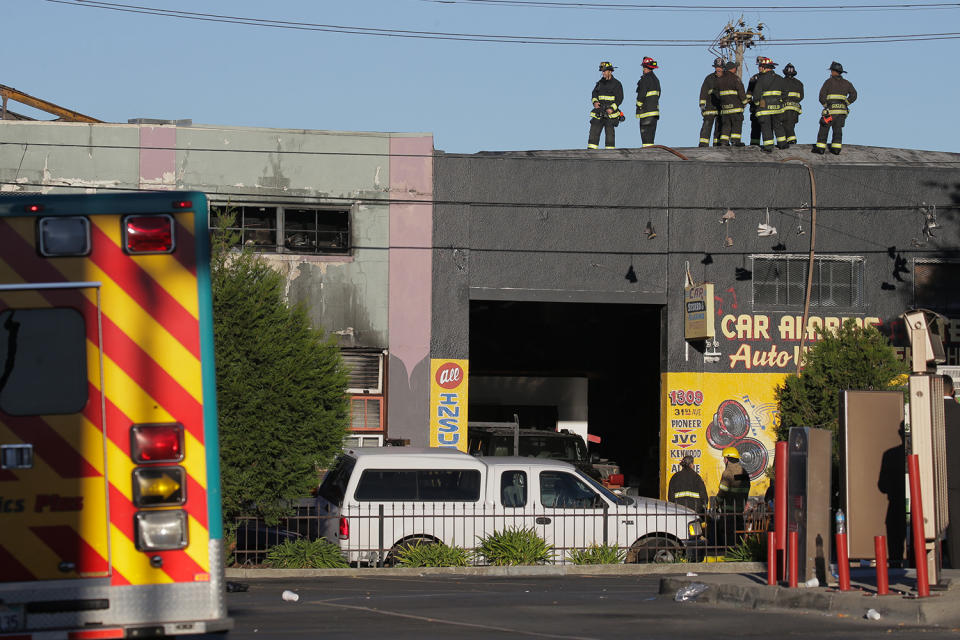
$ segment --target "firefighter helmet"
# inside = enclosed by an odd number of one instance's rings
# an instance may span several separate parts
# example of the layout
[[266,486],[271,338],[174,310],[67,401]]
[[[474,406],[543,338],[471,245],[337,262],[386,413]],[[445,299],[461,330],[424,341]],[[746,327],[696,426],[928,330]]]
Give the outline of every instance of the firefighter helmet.
[[644,57],[642,63],[642,67],[649,69],[654,69],[658,68],[658,64],[657,64],[656,60],[650,57]]
[[724,66],[724,69],[728,71],[733,71],[737,69],[737,64],[732,61],[728,61]]
[[757,65],[761,68],[767,68],[772,69],[776,67],[777,63],[773,62],[770,58],[766,57],[762,57]]
[[720,57],[718,57],[714,59],[713,63],[713,67],[716,68],[720,68],[724,67],[724,60]]
[[608,61],[604,61],[600,63],[599,67],[599,71],[604,71],[608,70],[612,71],[616,68]]
[[833,61],[828,69],[831,71],[835,71],[841,74],[845,73],[843,66],[839,62]]
[[784,75],[787,76],[792,77],[797,75],[797,71],[792,63],[788,63],[783,70]]
[[739,452],[736,448],[732,446],[728,446],[722,450],[722,457],[727,458],[731,458],[739,460],[740,456]]

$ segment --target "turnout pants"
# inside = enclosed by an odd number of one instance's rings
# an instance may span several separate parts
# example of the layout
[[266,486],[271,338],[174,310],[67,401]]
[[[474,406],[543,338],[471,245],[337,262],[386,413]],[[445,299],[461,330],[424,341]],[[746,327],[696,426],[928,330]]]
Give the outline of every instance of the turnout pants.
[[727,144],[742,145],[741,139],[743,123],[744,118],[742,113],[732,113],[734,114],[722,115],[721,118],[722,125],[721,132],[721,145]]
[[721,132],[721,122],[720,117],[715,114],[704,114],[699,139],[699,144],[703,146],[709,145],[711,140],[711,132],[713,132],[712,142],[715,146],[719,143]]
[[798,121],[800,115],[797,111],[790,109],[792,110],[784,110],[781,115],[786,141],[789,144],[795,144],[797,140],[795,131],[795,127]]
[[591,118],[588,142],[588,149],[595,149],[599,148],[599,143],[601,130],[604,131],[605,148],[611,149],[615,148],[615,127],[618,121],[612,118]]
[[750,145],[754,145],[759,146],[761,143],[761,129],[760,124],[755,114],[755,110],[751,107],[749,116],[750,122]]
[[846,114],[833,115],[832,123],[826,125],[821,117],[820,124],[817,140],[816,147],[826,150],[828,135],[832,128],[833,133],[830,147],[833,152],[838,153],[842,147],[842,129],[845,124]]
[[763,141],[762,143],[764,148],[771,147],[775,144],[779,147],[786,147],[786,137],[784,131],[783,124],[780,114],[777,115],[770,115],[758,116]]
[[658,116],[640,119],[639,123],[642,145],[644,147],[648,147],[654,145],[654,140],[657,126]]

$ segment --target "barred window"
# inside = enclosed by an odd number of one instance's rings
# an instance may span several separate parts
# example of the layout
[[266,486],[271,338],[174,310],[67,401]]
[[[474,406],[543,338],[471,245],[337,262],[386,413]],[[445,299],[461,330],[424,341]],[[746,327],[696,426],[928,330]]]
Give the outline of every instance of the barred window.
[[347,255],[350,251],[350,209],[332,209],[260,204],[215,204],[210,207],[209,227],[213,230],[226,221],[226,230],[236,234],[236,243],[262,252],[310,255]]
[[928,309],[949,315],[960,312],[960,296],[956,295],[956,284],[960,275],[960,262],[955,262],[925,259],[915,259],[913,273],[914,293],[914,307]]
[[[752,256],[753,303],[755,307],[802,307],[805,294],[809,256],[797,255]],[[857,308],[863,306],[863,283],[864,261],[862,257],[852,256],[815,256],[814,263],[810,303],[811,307],[830,308]]]

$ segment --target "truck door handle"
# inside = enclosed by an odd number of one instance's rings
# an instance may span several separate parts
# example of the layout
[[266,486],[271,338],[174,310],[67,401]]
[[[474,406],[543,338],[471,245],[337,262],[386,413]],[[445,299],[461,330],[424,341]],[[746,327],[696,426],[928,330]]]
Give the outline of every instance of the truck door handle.
[[547,524],[551,523],[551,519],[548,517],[544,517],[540,516],[542,517],[537,517],[535,520],[536,524]]

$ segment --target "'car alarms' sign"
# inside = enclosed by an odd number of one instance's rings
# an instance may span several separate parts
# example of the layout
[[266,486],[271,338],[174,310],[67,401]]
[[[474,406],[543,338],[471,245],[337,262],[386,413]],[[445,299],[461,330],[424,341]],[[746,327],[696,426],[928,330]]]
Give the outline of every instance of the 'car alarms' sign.
[[468,385],[467,381],[468,359],[431,359],[430,443],[430,447],[449,447],[467,451],[467,411]]

